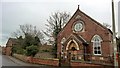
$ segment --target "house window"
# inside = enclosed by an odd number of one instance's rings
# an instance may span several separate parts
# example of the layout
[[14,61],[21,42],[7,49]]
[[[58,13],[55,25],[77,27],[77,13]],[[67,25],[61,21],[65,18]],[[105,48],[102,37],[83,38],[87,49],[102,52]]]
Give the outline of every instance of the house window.
[[102,40],[100,36],[99,35],[95,35],[92,39],[91,42],[93,42],[93,54],[96,55],[101,55],[101,44]]

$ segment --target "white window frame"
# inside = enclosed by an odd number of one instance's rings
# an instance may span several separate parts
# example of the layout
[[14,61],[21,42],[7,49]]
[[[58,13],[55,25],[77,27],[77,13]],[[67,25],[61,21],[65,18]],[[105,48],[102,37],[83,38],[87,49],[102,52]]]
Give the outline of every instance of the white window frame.
[[[73,24],[72,29],[74,33],[79,32],[84,32],[85,30],[85,26],[84,21],[80,20],[78,21],[77,21]],[[82,25],[82,29],[79,31],[75,31],[75,29],[74,28],[77,23],[81,23]]]
[[[102,55],[102,51],[101,47],[102,39],[99,35],[94,35],[91,41],[93,44],[93,54],[96,55]],[[100,51],[98,48],[97,51],[99,51],[101,52],[101,54],[95,54],[95,47],[100,47]],[[98,41],[96,43],[96,38]],[[97,45],[94,44],[98,43],[97,44]]]

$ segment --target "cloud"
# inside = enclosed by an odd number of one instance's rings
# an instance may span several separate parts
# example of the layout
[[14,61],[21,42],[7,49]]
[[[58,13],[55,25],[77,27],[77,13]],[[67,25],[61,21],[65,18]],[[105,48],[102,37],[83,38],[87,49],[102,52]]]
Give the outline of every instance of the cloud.
[[41,30],[45,30],[45,26],[44,24],[48,22],[46,21],[49,17],[51,14],[52,13],[56,12],[57,11],[66,11],[71,13],[71,15],[76,11],[77,7],[77,5],[80,5],[80,10],[81,10],[94,19],[101,23],[106,23],[111,24],[111,1],[109,0],[2,0],[2,8],[0,5],[0,8],[3,10],[1,11],[0,12],[2,15],[0,15],[2,19],[2,23],[1,22],[0,25],[2,24],[2,28],[1,32],[0,33],[4,35],[2,35],[3,39],[2,39],[4,43],[3,43],[4,45],[6,40],[7,42],[7,37],[10,37],[11,33],[15,31],[17,30],[15,29],[19,29],[19,25],[27,24],[25,23],[31,24],[35,26]]

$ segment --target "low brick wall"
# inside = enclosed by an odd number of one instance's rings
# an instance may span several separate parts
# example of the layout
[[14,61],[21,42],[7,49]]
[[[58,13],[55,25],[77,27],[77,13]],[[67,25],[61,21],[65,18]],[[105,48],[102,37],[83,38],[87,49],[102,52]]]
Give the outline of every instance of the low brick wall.
[[[57,59],[43,59],[35,58],[28,56],[26,56],[18,54],[13,54],[13,56],[25,62],[27,62],[37,64],[51,65],[54,66],[59,66],[59,60]],[[105,65],[95,64],[91,63],[81,62],[76,61],[72,61],[70,64],[72,68],[80,67],[80,68],[84,67],[82,68],[87,67],[91,68],[95,67],[96,68],[96,67],[101,68],[113,68],[113,66],[107,65],[109,66]]]
[[29,58],[28,59],[27,58],[28,62],[38,64],[42,64],[55,66],[59,66],[59,60],[57,59],[44,59],[32,58],[33,57]]
[[25,62],[33,63],[38,64],[50,65],[55,66],[59,66],[59,60],[57,59],[43,59],[35,58],[28,56],[30,57],[18,54],[13,54],[14,57],[19,59]]
[[71,62],[71,64],[72,68],[115,68],[113,66],[109,65],[103,65],[90,63],[86,63],[76,62]]
[[99,66],[101,65],[91,64],[85,63],[77,62],[71,62],[71,66]]

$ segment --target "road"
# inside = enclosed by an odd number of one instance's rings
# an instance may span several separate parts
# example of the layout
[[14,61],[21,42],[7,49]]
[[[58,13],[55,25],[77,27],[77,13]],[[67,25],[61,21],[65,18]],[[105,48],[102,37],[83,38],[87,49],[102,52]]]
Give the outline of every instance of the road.
[[0,54],[0,67],[2,67],[2,60],[1,51]]
[[0,53],[0,61],[2,61],[1,64],[2,67],[0,68],[56,68],[56,67],[44,65],[40,65],[34,64],[26,63],[17,59],[10,56],[2,55]]
[[2,64],[2,68],[38,68],[45,67],[45,65],[41,65],[33,64],[26,63],[17,59],[10,56],[2,55],[0,53],[0,61],[2,61],[1,64]]
[[[14,62],[10,59],[9,58],[8,56],[2,55],[2,66],[18,66],[21,65]],[[0,54],[0,56],[1,56],[1,55]]]

